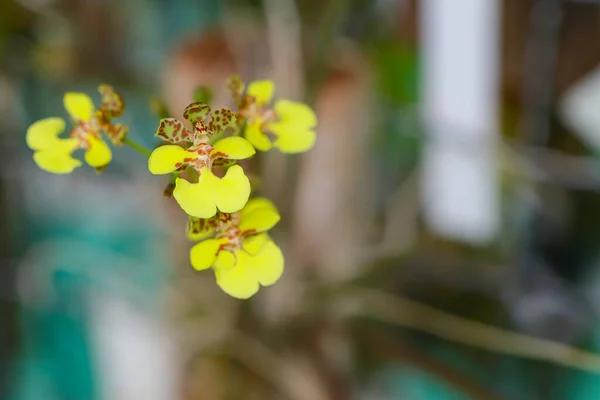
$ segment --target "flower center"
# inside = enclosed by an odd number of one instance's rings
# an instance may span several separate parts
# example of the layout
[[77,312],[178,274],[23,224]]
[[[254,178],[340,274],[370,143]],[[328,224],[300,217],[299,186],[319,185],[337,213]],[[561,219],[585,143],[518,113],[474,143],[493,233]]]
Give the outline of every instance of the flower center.
[[98,124],[93,117],[90,121],[86,122],[81,121],[76,124],[73,128],[70,133],[70,137],[77,140],[77,148],[84,149],[89,149],[91,145],[89,139],[90,135],[95,138],[100,138],[99,129],[96,128]]
[[200,172],[202,168],[212,169],[213,158],[210,153],[215,149],[211,145],[206,142],[202,142],[187,149],[187,152],[192,153],[193,157],[185,158],[184,161],[187,165],[193,168],[198,172]]
[[227,215],[228,214],[219,213],[219,220],[221,223],[221,233],[217,235],[217,238],[223,238],[227,239],[227,243],[221,246],[221,250],[227,250],[232,251],[236,249],[242,249],[243,241],[244,236],[242,231],[238,228],[239,222],[239,215],[238,213]]
[[194,125],[194,133],[193,142],[194,146],[198,146],[209,142],[209,138],[215,133],[208,129],[207,125],[203,121],[199,120]]
[[278,117],[277,113],[272,109],[268,108],[265,104],[258,104],[254,98],[249,97],[245,99],[244,104],[241,108],[239,112],[241,117],[247,120],[249,125],[256,124],[260,125],[262,131],[268,123],[277,121]]

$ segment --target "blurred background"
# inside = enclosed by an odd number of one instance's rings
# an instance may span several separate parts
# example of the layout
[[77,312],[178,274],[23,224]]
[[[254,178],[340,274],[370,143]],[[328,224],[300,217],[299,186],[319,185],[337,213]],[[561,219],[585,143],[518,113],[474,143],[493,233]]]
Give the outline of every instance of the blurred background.
[[[600,0],[0,0],[0,230],[0,398],[12,400],[99,399],[235,399],[330,400],[600,399],[600,131]],[[297,157],[270,152],[257,155],[249,166],[259,193],[273,199],[283,216],[272,234],[287,258],[283,279],[248,301],[236,301],[220,291],[211,272],[195,272],[190,266],[184,214],[162,194],[167,178],[150,176],[143,156],[126,147],[115,152],[114,161],[99,177],[91,168],[81,168],[68,176],[55,176],[36,169],[24,140],[28,125],[44,116],[65,116],[61,100],[65,90],[95,94],[98,83],[109,83],[122,93],[128,107],[121,121],[131,127],[130,137],[151,148],[161,109],[178,118],[200,85],[212,90],[212,105],[227,105],[226,79],[237,72],[246,80],[273,78],[278,96],[308,102],[320,118],[316,148]]]

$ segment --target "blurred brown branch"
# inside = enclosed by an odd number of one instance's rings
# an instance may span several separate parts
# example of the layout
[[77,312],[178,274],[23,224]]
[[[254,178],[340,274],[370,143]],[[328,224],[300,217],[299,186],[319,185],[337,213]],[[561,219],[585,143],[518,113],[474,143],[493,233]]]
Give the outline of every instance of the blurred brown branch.
[[413,329],[423,332],[454,342],[487,350],[530,359],[545,361],[564,366],[592,372],[600,373],[600,355],[549,340],[541,339],[499,328],[450,314],[415,301],[382,292],[378,290],[355,287],[346,289],[339,301],[347,305],[348,316],[366,316],[380,319],[388,323]]

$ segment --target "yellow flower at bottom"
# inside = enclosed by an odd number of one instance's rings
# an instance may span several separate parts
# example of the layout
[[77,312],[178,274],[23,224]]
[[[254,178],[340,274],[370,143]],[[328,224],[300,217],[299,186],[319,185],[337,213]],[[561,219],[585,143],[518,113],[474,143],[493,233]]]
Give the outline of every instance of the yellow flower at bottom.
[[213,267],[217,283],[223,291],[232,296],[241,299],[246,299],[258,292],[260,286],[269,286],[277,282],[283,273],[284,265],[284,259],[281,250],[270,238],[266,231],[274,226],[279,220],[279,214],[271,202],[263,198],[256,198],[249,201],[244,209],[234,215],[233,223],[218,237],[204,240],[193,247],[190,252],[191,265],[198,270],[203,270]]
[[242,249],[228,250],[222,250],[216,255],[219,248],[223,243],[224,239],[208,239],[196,245],[191,251],[191,261],[196,270],[200,270],[213,267],[217,283],[225,293],[240,299],[246,299],[257,293],[261,285],[269,286],[277,282],[283,273],[284,265],[284,259],[281,250],[270,238],[265,232],[259,235],[246,238]]

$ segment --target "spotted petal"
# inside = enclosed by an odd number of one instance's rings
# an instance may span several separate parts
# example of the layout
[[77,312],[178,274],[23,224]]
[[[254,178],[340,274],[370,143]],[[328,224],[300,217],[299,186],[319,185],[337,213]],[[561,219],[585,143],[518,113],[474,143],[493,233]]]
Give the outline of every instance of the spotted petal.
[[214,110],[211,114],[211,120],[209,125],[209,129],[216,135],[223,133],[227,128],[234,128],[236,125],[236,120],[235,116],[232,111],[228,108],[219,108],[221,109]]
[[65,108],[73,120],[78,121],[82,121],[86,122],[89,121],[94,111],[94,105],[92,99],[88,95],[84,93],[79,93],[69,92],[65,94],[63,101]]
[[156,148],[150,155],[148,162],[148,169],[152,174],[159,175],[171,173],[181,166],[185,159],[191,154],[181,147],[176,145],[166,145]]
[[180,121],[174,118],[164,118],[161,119],[155,136],[160,138],[168,142],[175,144],[185,141],[191,141],[191,133],[186,129],[184,124]]
[[213,156],[217,156],[223,158],[237,160],[248,158],[255,154],[255,149],[249,141],[239,136],[231,136],[218,141],[213,145],[214,149],[211,153]]
[[117,124],[108,124],[105,129],[105,133],[113,145],[117,146],[121,146],[128,132],[129,127],[123,124],[119,123]]
[[120,94],[115,91],[112,86],[106,84],[102,84],[98,86],[98,90],[102,96],[102,103],[100,107],[100,110],[106,118],[111,119],[120,117],[124,111],[125,108],[125,104]]
[[204,103],[198,102],[194,102],[186,107],[183,113],[184,118],[188,121],[193,125],[194,125],[198,122],[202,121],[207,118],[211,110],[210,106]]
[[217,227],[219,222],[215,216],[209,219],[205,219],[193,217],[189,217],[186,231],[186,235],[188,239],[196,241],[205,239],[215,235]]
[[46,118],[33,123],[28,129],[26,135],[26,144],[33,150],[41,150],[50,146],[58,140],[58,135],[64,131],[65,127],[65,121],[60,118]]
[[233,98],[239,106],[245,86],[243,80],[238,76],[234,76],[229,78],[227,83],[227,87],[231,93]]
[[280,216],[277,209],[271,201],[263,197],[250,199],[244,208],[240,212],[240,218],[239,229],[243,231],[262,232],[270,229],[278,223],[280,219]]

